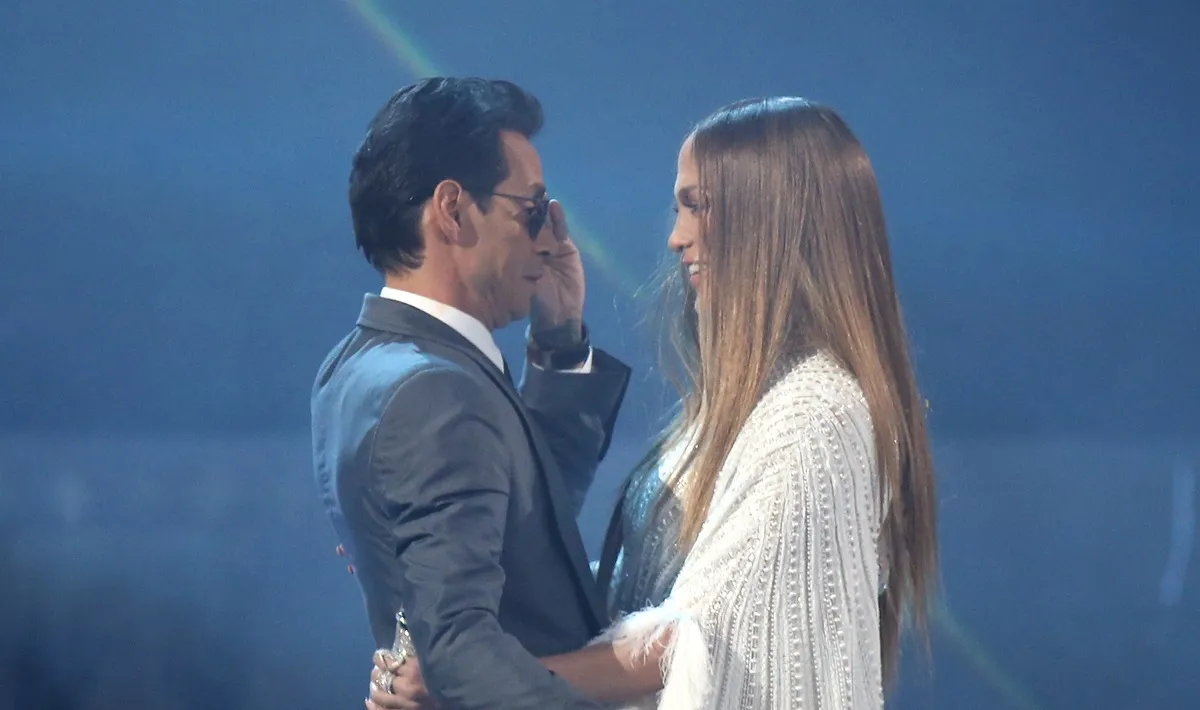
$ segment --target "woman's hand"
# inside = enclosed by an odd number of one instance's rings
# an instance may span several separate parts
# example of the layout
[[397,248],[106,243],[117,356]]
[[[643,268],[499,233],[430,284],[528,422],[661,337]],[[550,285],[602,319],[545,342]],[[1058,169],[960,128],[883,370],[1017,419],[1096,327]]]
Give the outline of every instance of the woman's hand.
[[374,667],[371,673],[370,694],[365,702],[368,710],[436,710],[439,706],[427,692],[420,671],[419,662],[416,657],[410,657],[401,662],[389,650],[379,649],[373,656]]

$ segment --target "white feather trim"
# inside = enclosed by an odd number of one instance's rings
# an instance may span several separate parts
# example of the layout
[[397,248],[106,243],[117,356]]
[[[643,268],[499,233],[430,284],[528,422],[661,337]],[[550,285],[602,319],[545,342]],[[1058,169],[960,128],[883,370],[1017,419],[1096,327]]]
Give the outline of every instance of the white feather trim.
[[633,613],[621,619],[603,633],[593,643],[611,642],[618,652],[628,654],[634,658],[643,658],[653,649],[665,645],[661,662],[664,685],[655,705],[653,697],[628,708],[657,708],[661,710],[698,710],[703,707],[710,686],[709,657],[707,643],[699,624],[689,613],[664,605]]

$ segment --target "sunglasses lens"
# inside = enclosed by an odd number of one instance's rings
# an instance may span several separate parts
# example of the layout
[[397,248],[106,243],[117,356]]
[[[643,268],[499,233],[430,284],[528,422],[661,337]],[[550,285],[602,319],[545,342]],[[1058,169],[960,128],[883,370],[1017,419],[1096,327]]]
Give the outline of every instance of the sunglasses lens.
[[540,206],[531,213],[527,224],[531,238],[536,239],[545,225],[548,215],[548,206],[538,205]]

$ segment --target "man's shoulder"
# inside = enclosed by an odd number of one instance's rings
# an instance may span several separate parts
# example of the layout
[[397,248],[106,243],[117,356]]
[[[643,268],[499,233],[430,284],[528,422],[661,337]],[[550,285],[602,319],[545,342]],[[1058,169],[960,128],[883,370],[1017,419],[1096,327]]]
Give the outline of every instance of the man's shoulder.
[[424,352],[420,357],[407,359],[405,363],[393,365],[386,378],[391,384],[392,394],[387,409],[399,407],[428,415],[439,407],[458,406],[490,411],[504,399],[500,389],[472,363],[464,363],[453,358]]
[[331,352],[327,375],[331,384],[338,380],[344,388],[394,392],[402,388],[435,389],[439,386],[454,390],[477,390],[481,392],[491,388],[489,380],[471,360],[437,344],[397,337],[365,337],[343,349],[341,353]]

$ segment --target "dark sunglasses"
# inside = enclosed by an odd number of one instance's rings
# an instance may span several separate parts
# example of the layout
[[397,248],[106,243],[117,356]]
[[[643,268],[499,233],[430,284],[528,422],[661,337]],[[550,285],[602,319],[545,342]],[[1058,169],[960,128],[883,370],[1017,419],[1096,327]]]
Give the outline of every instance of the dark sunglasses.
[[544,195],[536,198],[496,192],[489,195],[509,199],[524,205],[529,205],[526,209],[527,217],[526,225],[530,238],[536,240],[547,221],[550,203],[550,198]]

